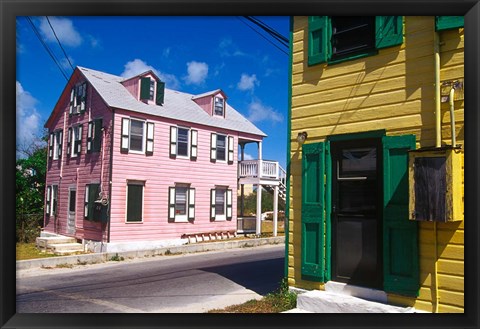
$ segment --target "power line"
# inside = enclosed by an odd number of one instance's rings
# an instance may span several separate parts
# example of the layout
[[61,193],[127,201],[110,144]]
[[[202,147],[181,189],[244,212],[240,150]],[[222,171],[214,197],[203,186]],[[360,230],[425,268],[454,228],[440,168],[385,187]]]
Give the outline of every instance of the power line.
[[74,68],[69,58],[60,42],[54,29],[48,17],[49,16],[45,16],[50,27],[57,41],[57,42],[62,50],[64,55],[71,67],[72,71],[74,71]]
[[243,23],[246,25],[256,33],[258,34],[268,42],[274,46],[275,47],[282,52],[287,55],[290,55],[287,52],[280,48],[264,36],[256,30],[251,26],[247,24],[247,23],[243,21],[237,16],[237,20],[238,19]]
[[68,83],[68,79],[66,75],[58,61],[58,60],[45,42],[42,38],[39,32],[29,16],[26,16],[26,17],[32,28],[35,34],[46,50],[47,52],[55,63],[64,77],[67,81]]
[[243,16],[247,19],[261,28],[288,48],[289,46],[289,40],[278,32],[276,31],[265,23],[258,19],[252,16]]

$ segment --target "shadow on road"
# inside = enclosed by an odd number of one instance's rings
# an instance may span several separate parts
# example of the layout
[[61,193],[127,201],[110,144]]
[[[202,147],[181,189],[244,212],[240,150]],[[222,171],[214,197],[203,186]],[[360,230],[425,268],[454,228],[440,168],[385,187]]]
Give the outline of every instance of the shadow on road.
[[236,264],[199,268],[199,270],[215,273],[220,275],[236,283],[261,295],[265,295],[275,291],[280,287],[280,283],[284,276],[284,257],[258,261],[247,262]]

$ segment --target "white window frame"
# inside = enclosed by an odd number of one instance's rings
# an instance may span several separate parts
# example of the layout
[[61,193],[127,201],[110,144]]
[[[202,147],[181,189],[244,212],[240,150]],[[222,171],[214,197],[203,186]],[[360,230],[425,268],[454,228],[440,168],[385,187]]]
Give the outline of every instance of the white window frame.
[[[175,222],[188,222],[189,202],[189,190],[190,186],[185,184],[179,184],[175,185]],[[185,213],[186,214],[182,215],[177,214],[177,208],[176,210],[178,190],[180,188],[184,188],[185,190]]]
[[[145,154],[146,134],[146,121],[144,120],[134,118],[130,118],[129,123],[129,132],[128,137],[129,141],[128,150],[131,153],[141,154]],[[137,150],[132,150],[131,146],[132,126],[132,121],[142,122],[142,141],[141,146],[142,144],[142,149],[141,151]]]
[[[177,128],[176,135],[176,148],[177,146],[176,152],[176,156],[179,158],[186,158],[184,159],[190,158],[191,138],[191,129],[187,127],[178,126]],[[187,154],[185,155],[179,155],[179,133],[181,129],[183,130],[187,130]]]
[[[126,197],[125,201],[125,223],[128,224],[139,224],[144,222],[145,218],[144,219],[145,209],[145,181],[131,180],[127,180],[126,183],[126,189],[125,193]],[[142,212],[141,217],[142,217],[141,221],[128,221],[128,195],[129,185],[133,185],[142,186]]]
[[[218,221],[222,221],[231,220],[233,217],[233,191],[227,186],[217,186],[213,189],[211,189],[210,202],[210,216],[211,220]],[[217,214],[217,191],[221,191],[224,193],[223,208],[223,214]]]
[[[216,137],[216,147],[215,145],[216,151],[216,161],[221,162],[227,162],[228,158],[228,145],[229,141],[228,140],[228,136],[223,134],[218,134],[217,132]],[[218,155],[219,145],[219,136],[221,136],[225,137],[225,143],[224,150],[225,158],[223,159],[219,159]]]
[[[50,216],[55,216],[58,212],[58,185],[52,183],[51,188],[50,207]],[[55,208],[54,206],[55,204]]]
[[[213,102],[213,114],[216,116],[220,117],[224,117],[225,115],[225,99],[221,97],[215,96]],[[217,106],[216,107],[217,101],[217,100],[221,100],[222,106],[222,112],[221,114],[217,114],[216,112]]]
[[[70,155],[73,159],[81,154],[81,147],[82,147],[81,143],[82,141],[83,127],[80,123],[79,125],[76,125],[72,126],[71,134],[73,135],[69,136],[70,142],[70,147],[71,151]],[[81,145],[77,146],[76,142],[79,141]],[[77,134],[74,132],[77,131]]]
[[[169,204],[168,215],[169,221],[178,222],[187,222],[195,220],[195,195],[196,191],[194,187],[193,189],[190,184],[181,183],[177,183],[174,187],[169,187],[169,197],[168,195]],[[186,208],[186,213],[183,215],[177,215],[176,211],[176,207],[177,189],[178,187],[186,188],[186,198],[185,202]]]
[[155,95],[156,95],[155,91],[156,87],[155,79],[150,78],[150,82],[149,95],[149,100],[151,101],[155,100]]
[[58,130],[54,131],[53,136],[53,160],[58,160],[60,157],[61,159],[61,148],[63,148],[63,130],[59,129],[61,130]]

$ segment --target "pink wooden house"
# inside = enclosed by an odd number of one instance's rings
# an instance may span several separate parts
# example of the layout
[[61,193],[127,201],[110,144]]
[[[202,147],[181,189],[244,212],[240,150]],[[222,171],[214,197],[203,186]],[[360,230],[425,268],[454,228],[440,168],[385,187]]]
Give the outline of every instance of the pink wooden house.
[[[101,244],[103,250],[114,250],[113,246],[146,246],[168,241],[177,241],[196,234],[234,234],[237,229],[237,190],[239,175],[238,151],[248,143],[257,143],[260,160],[262,140],[266,135],[228,104],[227,95],[220,89],[200,95],[193,95],[167,89],[164,84],[151,70],[128,79],[77,66],[45,125],[49,132],[44,231],[68,236],[90,243],[96,251]],[[257,171],[261,166],[257,159]]]

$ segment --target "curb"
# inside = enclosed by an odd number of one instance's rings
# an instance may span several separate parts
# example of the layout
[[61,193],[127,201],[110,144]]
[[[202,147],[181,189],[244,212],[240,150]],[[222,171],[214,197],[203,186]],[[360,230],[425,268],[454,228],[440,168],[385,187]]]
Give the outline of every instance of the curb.
[[80,264],[82,265],[89,264],[103,263],[111,260],[113,258],[122,257],[125,259],[146,258],[147,257],[169,255],[175,255],[222,250],[227,249],[255,247],[267,245],[272,245],[283,244],[285,240],[284,236],[279,237],[265,238],[216,242],[189,244],[188,245],[164,247],[150,250],[143,250],[119,252],[109,252],[55,257],[16,261],[16,271],[21,270],[45,267],[54,267],[61,264],[75,265]]

